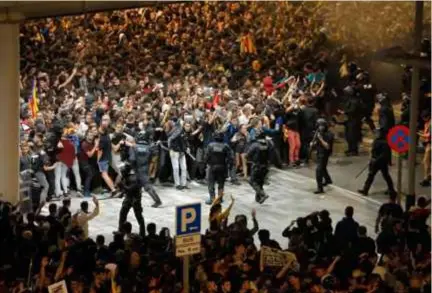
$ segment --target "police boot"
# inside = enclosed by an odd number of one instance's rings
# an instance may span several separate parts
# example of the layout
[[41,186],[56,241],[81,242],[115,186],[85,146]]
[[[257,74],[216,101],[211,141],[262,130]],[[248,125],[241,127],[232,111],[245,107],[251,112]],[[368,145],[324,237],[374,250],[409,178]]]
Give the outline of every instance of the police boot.
[[357,192],[364,196],[368,196],[368,192],[370,188],[370,185],[368,181],[366,181],[366,182],[362,189],[357,190]]
[[258,204],[260,200],[260,198],[261,198],[259,193],[255,193],[255,200]]
[[357,192],[362,195],[365,196],[369,195],[368,194],[368,191],[367,191],[364,189],[359,189]]
[[389,189],[384,192],[385,195],[389,195],[392,196],[397,195],[397,193],[394,189],[392,190]]
[[262,204],[270,197],[266,194],[264,192],[259,200],[259,204]]

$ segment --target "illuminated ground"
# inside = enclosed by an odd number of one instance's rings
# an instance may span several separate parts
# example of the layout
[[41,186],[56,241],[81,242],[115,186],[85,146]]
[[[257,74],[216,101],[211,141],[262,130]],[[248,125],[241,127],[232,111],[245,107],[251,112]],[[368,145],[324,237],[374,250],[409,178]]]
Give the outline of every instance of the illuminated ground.
[[[326,209],[331,213],[334,227],[343,216],[344,209],[348,204],[355,208],[354,216],[357,221],[367,227],[369,233],[372,237],[374,224],[378,208],[377,204],[338,187],[334,186],[327,187],[327,195],[320,197],[312,193],[315,188],[315,181],[309,178],[291,171],[272,170],[269,177],[270,185],[266,186],[266,190],[271,197],[262,205],[255,203],[251,187],[245,183],[240,186],[227,185],[226,194],[233,194],[236,200],[230,218],[231,219],[237,214],[245,214],[249,216],[252,209],[256,208],[260,227],[270,230],[272,237],[286,247],[287,241],[281,234],[283,230],[292,220],[318,210]],[[207,196],[207,186],[190,186],[191,190],[183,191],[178,191],[170,187],[155,186],[164,203],[162,207],[157,209],[151,208],[152,200],[145,194],[142,200],[144,210],[144,216],[147,223],[153,222],[157,224],[158,230],[163,227],[168,227],[173,235],[174,227],[175,206],[205,200]],[[100,215],[89,224],[89,231],[91,236],[104,235],[108,241],[112,239],[112,232],[117,229],[118,213],[121,206],[122,199],[110,199],[108,200],[100,201],[101,211]],[[207,205],[203,204],[202,225],[204,229],[208,227],[207,217],[209,209]],[[83,199],[72,199],[72,213],[79,209],[79,202]],[[138,226],[131,210],[128,220],[133,224],[134,230],[138,232]],[[224,206],[228,206],[228,196],[224,204]],[[43,213],[47,212],[46,205]],[[94,208],[92,203],[90,209]]]

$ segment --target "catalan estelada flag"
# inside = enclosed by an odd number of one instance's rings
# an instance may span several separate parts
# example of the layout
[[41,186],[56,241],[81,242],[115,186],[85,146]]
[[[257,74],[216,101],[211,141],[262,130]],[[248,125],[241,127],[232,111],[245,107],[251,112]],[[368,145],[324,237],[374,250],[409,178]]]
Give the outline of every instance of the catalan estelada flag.
[[29,107],[31,111],[32,115],[32,118],[36,118],[36,116],[39,110],[38,105],[39,105],[39,101],[37,91],[37,87],[36,80],[37,79],[33,80],[32,91],[31,96],[29,100]]
[[243,54],[244,53],[256,54],[257,52],[252,35],[250,33],[246,33],[248,34],[243,35],[240,40],[240,50]]

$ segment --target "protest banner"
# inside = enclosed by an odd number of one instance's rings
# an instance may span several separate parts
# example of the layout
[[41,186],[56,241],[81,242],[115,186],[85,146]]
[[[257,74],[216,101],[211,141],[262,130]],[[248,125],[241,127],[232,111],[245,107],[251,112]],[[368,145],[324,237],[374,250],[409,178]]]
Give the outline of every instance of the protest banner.
[[49,286],[48,287],[48,292],[51,293],[68,293],[68,292],[66,284],[64,280],[61,281],[56,283],[55,283]]
[[296,257],[294,253],[288,251],[284,251],[277,249],[272,248],[265,246],[264,245],[261,249],[260,254],[260,267],[262,271],[265,267],[283,267],[287,265],[292,265],[294,269],[297,262],[297,261]]

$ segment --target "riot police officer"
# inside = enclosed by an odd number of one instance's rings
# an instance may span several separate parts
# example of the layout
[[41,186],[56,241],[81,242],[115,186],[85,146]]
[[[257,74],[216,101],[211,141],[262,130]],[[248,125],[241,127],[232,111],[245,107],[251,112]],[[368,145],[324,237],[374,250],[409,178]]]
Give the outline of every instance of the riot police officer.
[[363,120],[369,127],[373,132],[375,129],[375,125],[372,119],[372,116],[375,105],[376,88],[370,82],[369,73],[365,71],[357,75],[358,87],[359,94],[361,99],[363,103]]
[[376,137],[373,143],[371,153],[371,159],[369,163],[369,171],[368,176],[364,185],[362,189],[358,190],[359,193],[365,196],[367,196],[372,183],[378,171],[381,171],[383,177],[387,184],[389,194],[396,194],[391,176],[390,176],[388,167],[391,161],[391,150],[386,140],[386,131],[383,129],[376,129]]
[[153,207],[155,208],[160,206],[162,203],[158,195],[151,184],[149,177],[149,164],[151,159],[153,155],[156,150],[155,146],[150,145],[151,132],[142,130],[138,133],[136,137],[136,145],[130,148],[130,153],[129,160],[133,167],[136,171],[139,182],[141,187],[151,196],[154,201]]
[[346,102],[343,111],[347,118],[347,120],[345,123],[345,136],[348,146],[348,150],[345,152],[347,156],[357,156],[359,151],[358,151],[361,140],[362,135],[361,131],[363,111],[362,110],[362,105],[361,101],[356,92],[351,86],[347,86],[349,87],[344,88],[344,93],[346,98]]
[[389,130],[394,126],[395,126],[395,118],[393,108],[390,100],[386,92],[377,95],[377,99],[379,104],[378,117],[379,115],[379,124],[380,132],[384,132],[382,133],[385,137],[386,136]]
[[205,156],[205,161],[208,167],[208,184],[209,198],[205,203],[211,205],[215,197],[215,184],[218,183],[218,196],[221,197],[223,196],[224,186],[228,169],[233,163],[233,153],[231,149],[228,144],[224,143],[224,134],[221,132],[216,132],[213,137],[214,141],[209,144]]
[[332,153],[334,139],[334,135],[329,131],[327,122],[324,118],[317,119],[317,124],[318,128],[314,139],[311,143],[311,147],[315,147],[317,154],[316,174],[317,190],[313,193],[320,194],[324,193],[323,187],[327,185],[332,184],[332,180],[328,172],[327,167],[328,162],[329,158]]
[[142,214],[143,210],[141,203],[141,187],[137,177],[137,173],[133,169],[130,164],[126,163],[123,167],[120,167],[121,170],[122,180],[120,183],[120,187],[125,197],[123,201],[122,206],[120,210],[119,221],[119,231],[124,223],[126,222],[128,213],[132,207],[136,219],[139,225],[140,232],[140,236],[143,237],[145,236],[145,224],[144,219]]
[[132,137],[134,137],[136,136],[138,131],[137,132],[138,128],[136,124],[135,117],[133,114],[129,114],[126,119],[126,121],[123,132],[128,135]]
[[264,132],[257,133],[257,139],[252,142],[248,150],[247,154],[247,158],[252,164],[251,173],[249,183],[255,191],[255,201],[261,204],[270,197],[264,192],[263,187],[268,170],[268,166],[271,154],[274,149],[273,143],[269,140],[266,139]]

